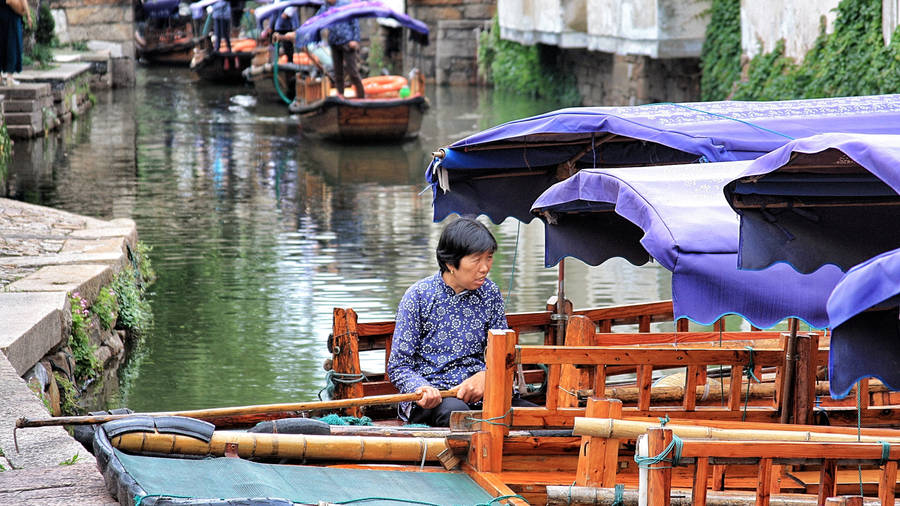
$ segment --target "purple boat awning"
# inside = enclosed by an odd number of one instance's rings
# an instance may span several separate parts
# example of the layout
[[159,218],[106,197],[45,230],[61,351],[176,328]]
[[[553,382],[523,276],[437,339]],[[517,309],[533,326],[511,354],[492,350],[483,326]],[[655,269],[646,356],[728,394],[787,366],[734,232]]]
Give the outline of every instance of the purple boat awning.
[[548,189],[534,202],[532,212],[545,221],[546,265],[551,266],[565,256],[574,256],[594,266],[614,256],[621,256],[636,264],[645,263],[651,257],[672,272],[672,297],[676,318],[686,317],[703,324],[710,324],[727,314],[738,314],[757,327],[770,328],[785,318],[796,317],[817,328],[827,327],[825,300],[841,275],[838,269],[829,266],[809,275],[799,274],[787,265],[776,265],[763,271],[742,271],[737,268],[737,252],[739,237],[739,220],[719,189],[748,166],[748,161],[606,169],[585,169]]
[[895,249],[872,258],[850,269],[836,285],[827,302],[827,310],[832,329],[829,364],[829,379],[832,398],[841,398],[846,396],[856,382],[865,377],[873,376],[879,379],[891,390],[900,390],[900,306],[900,249]]
[[324,4],[324,0],[281,0],[268,5],[258,7],[253,11],[257,21],[257,25],[261,30],[264,21],[273,16],[277,18],[286,8],[293,7],[320,6]]
[[760,269],[779,262],[787,263],[800,272],[811,272],[826,264],[833,264],[845,270],[883,252],[900,247],[900,190],[900,135],[876,135],[830,133],[796,140],[754,161],[739,176],[725,186],[725,194],[730,204],[741,216],[739,264],[743,269]]
[[625,107],[581,107],[564,109],[505,123],[470,136],[441,149],[426,170],[426,178],[433,188],[435,222],[451,214],[470,215],[484,214],[497,224],[510,216],[526,222],[533,218],[529,211],[532,203],[547,187],[581,169],[683,163],[752,160],[795,139],[826,132],[889,133],[900,131],[900,95],[875,96],[765,102],[741,102],[733,101],[675,104],[667,103]]
[[405,14],[395,11],[386,5],[374,0],[359,1],[331,9],[321,14],[309,18],[296,32],[296,39],[301,46],[310,43],[320,42],[319,31],[334,23],[347,21],[353,19],[369,17],[390,18],[410,30],[410,35],[416,42],[427,46],[429,30],[426,24]]
[[151,0],[142,3],[142,7],[149,17],[154,18],[167,18],[175,16],[178,12],[180,0]]

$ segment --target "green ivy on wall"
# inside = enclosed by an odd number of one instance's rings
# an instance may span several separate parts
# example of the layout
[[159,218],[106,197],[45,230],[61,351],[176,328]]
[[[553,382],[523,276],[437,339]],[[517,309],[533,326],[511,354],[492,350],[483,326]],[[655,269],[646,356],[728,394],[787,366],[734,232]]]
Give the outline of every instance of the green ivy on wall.
[[731,92],[734,82],[739,79],[741,70],[740,60],[741,56],[740,0],[713,0],[710,10],[710,18],[701,52],[701,97],[703,101],[725,100]]
[[487,82],[492,84],[496,87],[535,97],[555,98],[566,104],[580,104],[580,97],[577,90],[574,76],[563,71],[556,62],[543,61],[539,45],[528,46],[500,38],[499,18],[495,16],[490,30],[482,33],[479,38],[478,51],[478,72],[485,77]]
[[[740,63],[740,54],[735,54],[730,43],[721,42],[740,35],[739,14],[733,11],[734,0],[713,0],[713,19],[707,29],[707,38],[714,41],[705,46],[701,65],[704,72],[702,79],[704,100],[718,100],[729,98],[740,100],[774,100],[900,93],[900,31],[895,32],[890,45],[884,46],[882,35],[881,0],[842,0],[838,6],[833,33],[825,34],[823,26],[819,37],[801,62],[797,63],[784,55],[784,41],[779,42],[772,52],[758,55],[749,62],[745,78],[734,87],[734,92],[729,95],[735,81],[722,68],[732,68]],[[717,12],[725,19],[714,20]],[[717,33],[723,30],[728,34]]]

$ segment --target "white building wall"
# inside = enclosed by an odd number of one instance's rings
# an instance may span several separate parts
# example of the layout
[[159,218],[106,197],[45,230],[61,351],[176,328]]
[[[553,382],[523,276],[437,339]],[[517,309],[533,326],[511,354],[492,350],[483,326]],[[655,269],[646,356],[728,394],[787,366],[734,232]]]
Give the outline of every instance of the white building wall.
[[702,46],[711,0],[498,0],[498,12],[502,38],[525,44],[541,43],[566,48],[581,48],[623,55],[638,55],[660,58],[698,57]]
[[745,56],[752,58],[758,54],[771,52],[779,40],[785,39],[785,55],[800,62],[818,37],[821,20],[824,17],[828,34],[832,32],[839,0],[806,0],[802,2],[778,2],[777,8],[770,2],[762,2],[750,0],[741,0],[741,29],[742,49]]

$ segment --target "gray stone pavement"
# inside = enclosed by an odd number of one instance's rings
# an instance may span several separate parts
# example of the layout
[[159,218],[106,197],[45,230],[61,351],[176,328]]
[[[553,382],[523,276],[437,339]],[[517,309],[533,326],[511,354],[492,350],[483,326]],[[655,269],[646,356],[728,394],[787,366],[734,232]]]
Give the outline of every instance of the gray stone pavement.
[[[30,428],[17,430],[18,450],[13,437],[13,429],[19,416],[36,419],[49,418],[50,413],[21,377],[68,334],[71,321],[68,294],[76,292],[91,301],[128,261],[127,247],[135,248],[137,236],[134,222],[127,219],[104,221],[43,207],[0,198],[0,352],[0,465],[6,470],[0,473],[0,504],[116,504],[106,491],[93,457],[61,427]],[[77,465],[61,465],[78,454]]]

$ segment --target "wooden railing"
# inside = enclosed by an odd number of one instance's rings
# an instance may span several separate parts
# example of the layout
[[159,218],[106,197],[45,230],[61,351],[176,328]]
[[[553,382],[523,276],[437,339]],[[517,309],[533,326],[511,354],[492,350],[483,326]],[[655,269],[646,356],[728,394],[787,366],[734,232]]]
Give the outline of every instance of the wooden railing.
[[[396,389],[389,382],[386,372],[395,322],[391,320],[372,322],[359,322],[356,312],[348,308],[334,308],[332,336],[329,340],[329,349],[332,354],[330,369],[339,377],[352,382],[336,384],[335,398],[348,398],[395,393]],[[724,321],[715,322],[715,332],[688,332],[688,320],[680,320],[674,324],[678,332],[648,334],[646,338],[636,337],[635,332],[613,333],[614,329],[626,326],[637,326],[637,333],[650,333],[652,323],[673,322],[674,316],[671,300],[646,303],[570,311],[569,320],[589,321],[597,338],[591,342],[598,345],[639,344],[676,344],[754,339],[774,339],[780,337],[779,333],[754,333],[751,337],[745,332],[724,332]],[[540,334],[545,345],[555,343],[558,324],[552,309],[555,300],[551,298],[546,311],[507,314],[507,323],[518,334]],[[359,352],[384,350],[384,373],[366,373],[360,366]],[[524,370],[525,382],[540,383],[544,381],[543,368],[532,368]],[[584,336],[566,338],[567,344],[577,344]],[[358,383],[351,381],[362,378]]]
[[[515,331],[491,331],[488,339],[486,388],[483,411],[453,413],[450,429],[464,435],[471,472],[493,477],[509,489],[538,502],[547,500],[541,489],[553,485],[580,484],[609,487],[617,483],[635,484],[637,470],[619,455],[620,443],[595,440],[589,445],[594,451],[588,453],[584,441],[576,456],[572,440],[549,437],[509,437],[510,430],[572,428],[576,418],[585,416],[650,420],[666,417],[674,424],[680,421],[730,428],[772,427],[780,421],[778,395],[789,387],[779,383],[784,362],[784,350],[779,348],[755,349],[707,347],[679,348],[668,347],[530,346],[517,345]],[[605,382],[610,367],[634,367],[637,371],[635,385],[637,394],[631,405],[625,406],[620,400],[589,402],[586,408],[560,407],[554,398],[562,367],[576,367],[592,371],[591,384],[593,392],[608,392]],[[814,406],[816,365],[827,363],[827,350],[818,350],[818,335],[798,335],[802,366],[798,368],[792,388],[797,399],[791,420],[797,424],[808,424]],[[511,408],[511,400],[514,372],[517,364],[548,364],[550,368],[546,406],[531,408]],[[740,387],[728,389],[725,405],[702,406],[695,402],[697,390],[690,387],[700,370],[719,363],[730,370],[730,384]],[[674,402],[657,403],[654,399],[655,388],[651,383],[653,368],[684,367],[688,371],[682,396]],[[746,393],[747,372],[762,369],[772,370],[776,387],[767,402],[749,404]],[[816,427],[824,432],[852,435],[892,435],[900,441],[900,433],[882,429],[856,429],[856,406],[845,406],[832,413],[843,412],[850,427]],[[900,410],[885,406],[861,409],[862,425],[898,426]],[[763,480],[762,471],[748,475],[745,468],[732,476],[730,488],[769,490],[771,479],[759,485],[756,480]],[[724,490],[726,467],[724,464],[712,470],[712,490]],[[537,456],[552,464],[540,473],[529,472],[522,458],[534,460]],[[812,487],[830,497],[837,489],[822,478]],[[692,478],[680,470],[678,484],[690,488]],[[800,452],[806,464],[815,464],[816,455]],[[797,491],[796,482],[783,484],[784,489]],[[811,429],[808,425],[777,425],[783,427]],[[868,388],[862,381],[856,388]],[[828,464],[824,468],[833,470],[835,466]],[[834,456],[835,463],[844,457]]]

